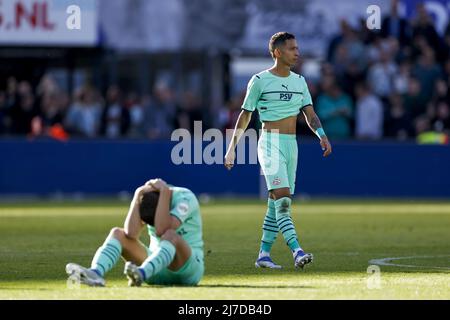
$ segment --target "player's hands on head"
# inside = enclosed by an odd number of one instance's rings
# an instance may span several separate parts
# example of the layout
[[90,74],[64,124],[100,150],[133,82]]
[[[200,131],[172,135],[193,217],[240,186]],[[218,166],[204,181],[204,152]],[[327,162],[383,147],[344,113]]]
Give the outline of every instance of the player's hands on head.
[[142,186],[141,185],[138,189],[137,187],[136,194],[134,195],[141,195],[146,192],[148,192],[157,191],[151,186],[146,184]]
[[332,147],[327,137],[322,137],[320,144],[324,153],[323,152],[323,157],[328,157],[332,152]]
[[144,185],[145,186],[153,188],[153,184],[155,184],[157,182],[158,178],[154,178],[156,179],[151,179],[147,181]]
[[231,170],[234,165],[235,157],[235,150],[228,150],[226,154],[224,159],[224,163],[225,167],[229,170]]
[[155,179],[152,179],[146,182],[145,185],[145,186],[150,187],[155,191],[160,191],[165,188],[167,188],[167,183],[163,180],[159,178]]

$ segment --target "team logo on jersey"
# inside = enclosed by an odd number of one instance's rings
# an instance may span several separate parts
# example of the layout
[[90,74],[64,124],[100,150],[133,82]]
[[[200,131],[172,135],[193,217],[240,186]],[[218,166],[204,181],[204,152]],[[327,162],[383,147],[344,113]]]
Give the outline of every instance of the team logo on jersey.
[[281,184],[281,181],[278,177],[273,180],[272,185],[277,186]]
[[292,95],[294,94],[290,93],[289,92],[288,85],[284,85],[283,83],[282,87],[286,89],[287,93],[280,93],[280,100],[285,101],[290,101],[292,99]]
[[280,100],[286,101],[290,101],[292,98],[293,94],[291,93],[280,93]]
[[177,211],[183,216],[187,215],[187,214],[189,210],[189,206],[186,202],[182,202],[177,205]]

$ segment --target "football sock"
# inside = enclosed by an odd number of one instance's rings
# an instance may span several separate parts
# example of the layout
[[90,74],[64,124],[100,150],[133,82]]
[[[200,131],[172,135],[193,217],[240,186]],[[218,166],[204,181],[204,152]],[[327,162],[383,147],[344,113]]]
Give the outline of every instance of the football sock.
[[120,241],[110,236],[104,243],[97,251],[92,261],[91,265],[91,269],[101,276],[104,277],[107,272],[111,270],[118,261],[121,256],[122,248]]
[[144,280],[146,280],[158,273],[163,269],[169,266],[173,260],[175,256],[176,250],[175,246],[169,241],[165,240],[162,240],[159,245],[159,246],[142,264],[139,268],[144,277]]
[[268,206],[265,218],[262,226],[263,232],[260,249],[260,257],[265,255],[269,255],[272,247],[277,237],[279,231],[276,217],[275,204],[275,200],[268,198]]
[[294,225],[291,218],[291,205],[292,201],[289,197],[285,197],[275,201],[276,217],[277,222],[279,229],[282,233],[286,243],[293,252],[299,249],[300,247]]

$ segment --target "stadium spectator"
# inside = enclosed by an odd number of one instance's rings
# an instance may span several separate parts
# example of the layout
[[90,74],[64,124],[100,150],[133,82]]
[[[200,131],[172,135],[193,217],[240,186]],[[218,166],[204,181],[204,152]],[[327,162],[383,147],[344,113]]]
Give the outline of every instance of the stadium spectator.
[[409,79],[408,92],[403,96],[404,104],[405,108],[408,114],[414,119],[420,115],[425,114],[426,110],[427,101],[425,96],[422,92],[420,82],[416,78],[412,77]]
[[6,132],[7,124],[7,111],[8,113],[7,105],[6,94],[4,91],[0,91],[0,134],[2,134]]
[[412,74],[419,80],[421,87],[422,93],[425,99],[429,100],[432,98],[435,85],[436,82],[442,75],[440,67],[436,64],[433,50],[429,47],[423,50],[422,55],[419,57],[418,62],[414,68]]
[[0,125],[0,127],[3,126],[3,134],[11,134],[11,125],[12,127],[11,118],[11,111],[15,108],[13,108],[18,102],[19,98],[17,90],[18,83],[15,77],[9,77],[7,80],[6,89],[4,92],[4,100],[2,108],[0,112],[2,113],[2,122]]
[[381,29],[381,35],[385,38],[393,37],[396,38],[401,46],[406,46],[409,42],[411,32],[409,22],[405,19],[399,16],[398,10],[399,0],[391,0],[391,8],[390,15],[383,18]]
[[444,79],[447,83],[448,86],[450,86],[450,55],[449,57],[446,61],[444,65]]
[[435,84],[435,88],[432,100],[433,103],[436,103],[440,101],[445,101],[450,102],[450,96],[449,87],[447,83],[443,78],[437,80]]
[[342,34],[335,38],[335,43],[331,45],[329,51],[330,61],[338,78],[342,77],[345,72],[351,64],[355,64],[358,70],[359,71],[364,69],[367,65],[366,50],[356,31],[351,27],[347,21],[341,21]]
[[241,92],[241,94],[231,97],[231,99],[226,103],[226,107],[224,111],[223,118],[222,123],[223,121],[223,129],[234,129],[234,125],[236,122],[238,118],[241,111],[241,107],[245,96],[245,92]]
[[142,101],[150,101],[150,96],[145,96],[141,99],[137,93],[133,92],[128,95],[127,100],[125,104],[126,107],[129,111],[130,117],[130,126],[128,134],[128,137],[133,138],[140,138],[145,137],[145,112],[144,105]]
[[444,60],[450,56],[450,21],[447,26],[444,34],[443,45],[443,55],[445,58]]
[[417,136],[421,136],[420,135],[430,131],[431,129],[431,125],[430,120],[426,115],[422,115],[418,117],[414,120],[415,135]]
[[352,102],[349,96],[343,92],[339,86],[332,78],[328,78],[322,85],[323,93],[318,96],[316,104],[317,113],[321,120],[324,127],[327,131],[327,136],[334,139],[339,138],[343,139],[351,137],[351,117],[353,113],[352,108]]
[[369,66],[372,65],[380,60],[380,55],[381,51],[386,49],[386,46],[387,42],[378,34],[376,34],[372,40],[371,42],[367,43],[367,57],[369,64]]
[[42,98],[41,107],[41,111],[40,115],[43,121],[44,125],[48,126],[52,126],[56,124],[62,124],[64,119],[65,111],[68,100],[67,96],[65,94],[56,92],[51,94],[45,94]]
[[27,81],[20,81],[17,86],[17,94],[19,97],[29,95],[33,95],[33,97],[35,97],[33,91],[31,84]]
[[36,99],[38,114],[32,119],[31,126],[31,137],[49,137],[61,140],[66,140],[68,136],[63,127],[64,117],[70,102],[67,94],[61,90],[54,78],[48,74],[46,74],[41,79],[36,88]]
[[382,138],[383,134],[383,125],[384,115],[383,104],[377,96],[373,94],[367,85],[363,82],[356,85],[356,94],[357,98],[356,105],[355,134],[358,139],[378,140]]
[[6,108],[8,109],[15,105],[17,100],[18,100],[17,88],[18,84],[16,78],[12,77],[7,78],[6,98]]
[[370,68],[368,72],[368,82],[373,92],[379,96],[386,101],[389,96],[392,92],[393,88],[394,78],[397,72],[397,67],[392,58],[392,54],[389,49],[385,48],[380,51],[379,61],[374,64]]
[[85,86],[76,91],[73,104],[69,107],[68,113],[65,119],[65,126],[69,133],[83,137],[91,137],[89,138],[97,137],[99,130],[102,110],[100,100],[96,91],[92,88],[88,86]]
[[175,117],[177,106],[174,93],[168,85],[164,83],[158,83],[153,90],[153,99],[146,102],[148,102],[145,108],[145,118],[147,137],[151,139],[158,139],[169,138],[175,128],[174,124],[175,122]]
[[411,136],[411,130],[412,132],[411,123],[411,118],[404,106],[403,101],[402,95],[398,94],[393,94],[390,98],[390,108],[387,113],[385,123],[385,134],[387,137],[391,137],[395,138],[399,140],[404,140]]
[[38,116],[38,111],[36,107],[35,101],[35,97],[32,93],[27,91],[28,90],[24,83],[24,90],[19,94],[19,98],[16,104],[12,108],[10,113],[11,117],[11,133],[18,135],[26,135],[31,133],[31,123],[34,117]]
[[441,41],[437,32],[432,22],[432,20],[425,7],[425,3],[418,3],[416,9],[417,15],[413,21],[413,29],[412,31],[414,39],[418,36],[422,36],[430,47],[436,52],[439,52],[441,45]]
[[10,121],[10,132],[14,135],[26,135],[31,133],[31,124],[32,120],[38,113],[38,105],[30,83],[26,81],[17,82],[14,77],[10,79],[9,98],[9,103],[11,104],[9,108]]
[[373,43],[377,37],[381,37],[379,32],[374,32],[374,30],[371,30],[367,28],[367,21],[362,15],[359,19],[358,34],[359,38],[363,43],[366,48],[366,52],[367,50],[369,45]]
[[202,105],[199,97],[195,95],[192,91],[186,91],[183,95],[180,105],[180,108],[177,113],[178,128],[183,128],[189,130],[189,132],[194,133],[194,121],[203,121]]
[[47,74],[41,78],[41,79],[37,87],[36,92],[37,95],[39,99],[43,96],[47,94],[55,94],[61,91],[60,90],[60,89],[54,78]]
[[341,85],[343,90],[348,94],[349,94],[353,101],[356,99],[356,94],[355,89],[357,84],[365,81],[365,74],[358,68],[356,64],[350,64],[341,77],[340,82]]
[[432,118],[431,123],[433,129],[437,132],[450,134],[450,109],[449,104],[446,100],[442,100],[437,103],[434,118]]
[[[356,40],[356,35],[352,27],[347,20],[341,18],[340,23],[340,33],[333,37],[328,47],[327,57],[327,61],[331,62],[333,65],[335,61],[336,63],[336,59],[343,59],[343,54],[347,55],[348,53],[347,49],[347,45],[351,43]],[[343,48],[342,52],[338,54],[339,48]],[[338,58],[339,54],[342,57]]]
[[343,40],[343,39],[348,32],[350,32],[350,26],[346,20],[341,18],[340,23],[340,32],[333,37],[330,41],[327,51],[327,60],[328,62],[332,62],[336,53],[337,48]]
[[125,137],[129,129],[130,125],[130,116],[129,111],[123,104],[122,99],[122,95],[121,91],[117,85],[113,85],[108,88],[106,96],[106,102],[102,112],[101,118],[100,129],[100,135],[108,138],[113,139],[121,137]]
[[409,84],[409,80],[411,77],[412,70],[411,69],[411,65],[409,60],[405,60],[403,61],[402,61],[398,68],[398,72],[394,75],[393,80],[393,84],[395,93],[406,94],[408,90]]
[[[234,129],[234,126],[239,115],[242,110],[241,107],[245,97],[247,91],[241,91],[240,93],[230,98],[230,100],[226,102],[225,106],[222,108],[218,114],[219,119],[220,127],[225,135],[227,129]],[[247,128],[249,129],[253,129],[257,130],[261,129],[261,124],[257,114],[253,114]]]

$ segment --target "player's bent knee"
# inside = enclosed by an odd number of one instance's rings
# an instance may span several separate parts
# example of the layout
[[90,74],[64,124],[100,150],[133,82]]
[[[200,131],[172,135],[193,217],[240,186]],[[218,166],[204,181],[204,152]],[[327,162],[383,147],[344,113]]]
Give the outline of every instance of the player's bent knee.
[[271,190],[270,193],[272,195],[272,199],[277,200],[281,199],[285,197],[291,197],[290,190],[289,188],[281,188],[283,189],[279,189]]
[[113,227],[115,228],[111,229],[110,236],[111,236],[119,240],[123,238],[125,235],[124,229],[117,227]]

